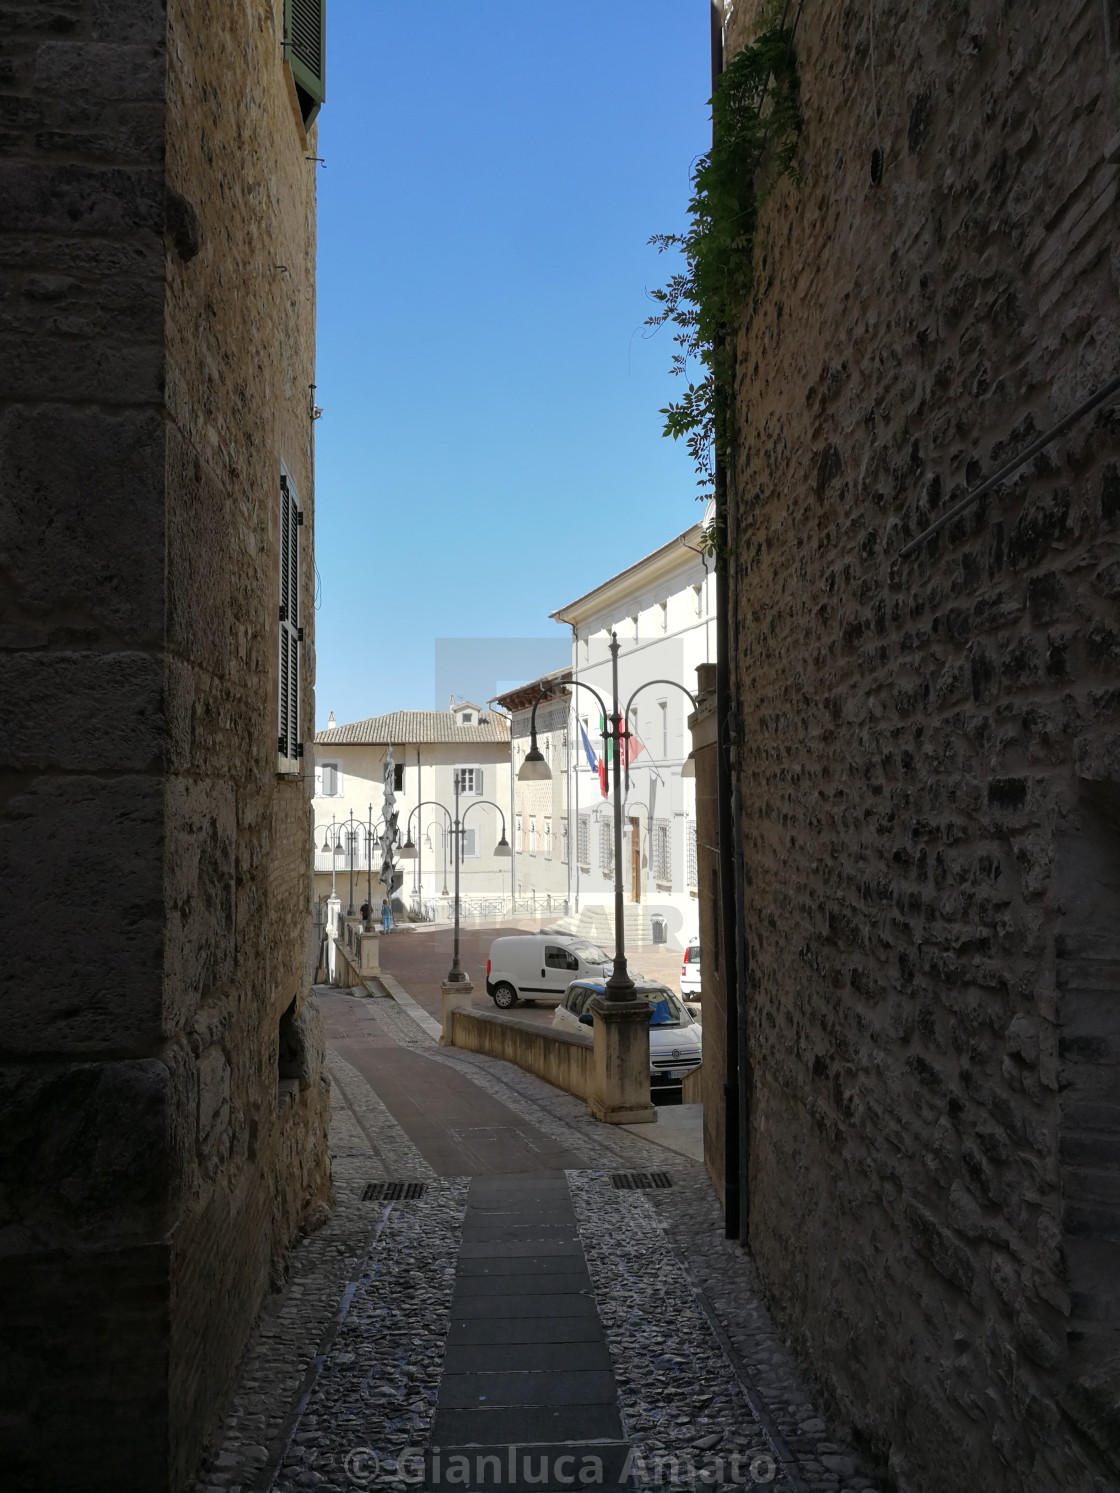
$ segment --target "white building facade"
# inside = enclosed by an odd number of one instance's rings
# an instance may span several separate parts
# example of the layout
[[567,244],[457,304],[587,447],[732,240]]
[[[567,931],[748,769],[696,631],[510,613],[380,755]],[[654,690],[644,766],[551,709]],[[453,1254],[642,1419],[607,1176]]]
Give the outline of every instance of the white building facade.
[[[568,913],[572,899],[569,804],[571,754],[571,691],[565,686],[569,671],[560,669],[496,697],[492,703],[509,713],[513,772],[512,806],[513,876],[520,912]],[[539,698],[536,719],[539,747],[552,772],[551,781],[523,782],[516,775],[529,748],[532,707]]]
[[[692,746],[686,723],[693,706],[685,690],[695,695],[698,665],[715,661],[715,565],[705,546],[710,511],[704,519],[647,557],[550,615],[572,629],[570,749],[567,769],[572,911],[584,926],[589,911],[600,909],[605,932],[612,914],[616,873],[621,875],[627,907],[627,939],[685,948],[698,934],[696,827],[694,779],[681,773]],[[610,765],[607,797],[602,794],[599,772],[589,763],[584,737],[597,763],[604,755],[601,712],[589,684],[610,710],[612,697],[611,634],[619,643],[619,699],[623,711],[631,701],[627,724],[636,739],[631,748],[629,790],[624,789],[622,866],[615,866],[613,835],[614,771]]]
[[394,901],[398,911],[413,910],[429,918],[448,918],[454,891],[454,863],[450,822],[455,810],[455,781],[460,781],[459,808],[463,825],[460,886],[467,914],[483,899],[508,899],[511,889],[511,858],[493,854],[504,828],[509,832],[510,776],[509,722],[502,714],[463,700],[446,711],[398,711],[321,731],[315,737],[314,862],[316,897],[322,901],[335,890],[346,913],[353,885],[353,906],[359,909],[370,887],[377,908],[385,891],[379,882],[385,771],[390,752],[400,843],[410,836],[418,856],[398,862],[403,881]]

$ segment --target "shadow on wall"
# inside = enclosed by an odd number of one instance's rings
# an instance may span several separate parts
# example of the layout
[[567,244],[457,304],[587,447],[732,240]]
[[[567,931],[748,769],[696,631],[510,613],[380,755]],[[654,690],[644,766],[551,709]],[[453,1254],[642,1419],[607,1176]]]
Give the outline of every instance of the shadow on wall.
[[[1064,910],[1057,946],[1057,1034],[1061,1115],[1062,1246],[1070,1300],[1068,1324],[1069,1384],[1063,1407],[1093,1441],[1115,1474],[1120,1474],[1120,1186],[1120,784],[1083,783],[1081,797],[1058,840],[1056,869]],[[1023,1040],[1038,1040],[1027,1030]]]

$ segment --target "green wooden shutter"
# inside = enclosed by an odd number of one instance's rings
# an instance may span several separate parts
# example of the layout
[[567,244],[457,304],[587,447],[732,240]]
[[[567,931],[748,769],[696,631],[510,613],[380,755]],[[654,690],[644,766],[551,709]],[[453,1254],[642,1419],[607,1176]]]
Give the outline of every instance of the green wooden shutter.
[[297,499],[286,474],[281,474],[279,486],[279,613],[278,666],[278,756],[289,764],[302,755],[300,728],[301,643],[299,620],[300,575],[299,558],[299,541],[300,513]]
[[302,96],[300,100],[305,126],[311,124],[325,98],[325,14],[326,0],[284,0],[284,41],[285,55]]

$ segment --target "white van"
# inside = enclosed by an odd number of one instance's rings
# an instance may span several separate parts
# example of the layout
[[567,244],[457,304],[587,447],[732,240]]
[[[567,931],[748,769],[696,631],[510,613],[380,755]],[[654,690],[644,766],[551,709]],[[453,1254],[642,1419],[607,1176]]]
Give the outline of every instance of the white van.
[[509,1009],[520,1000],[558,1002],[563,998],[571,982],[581,978],[605,980],[613,970],[612,960],[601,948],[585,939],[573,935],[540,933],[504,936],[492,941],[487,967],[486,990],[500,1009]]

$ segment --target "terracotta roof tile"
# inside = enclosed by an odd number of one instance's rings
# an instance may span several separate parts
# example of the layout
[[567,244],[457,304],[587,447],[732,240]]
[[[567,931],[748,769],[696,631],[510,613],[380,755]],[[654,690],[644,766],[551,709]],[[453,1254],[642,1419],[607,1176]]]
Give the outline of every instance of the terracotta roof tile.
[[318,732],[315,737],[316,745],[372,744],[397,745],[443,743],[453,744],[484,743],[506,743],[509,739],[508,719],[497,713],[484,712],[480,719],[486,723],[468,726],[457,726],[450,710],[407,710],[388,713]]

